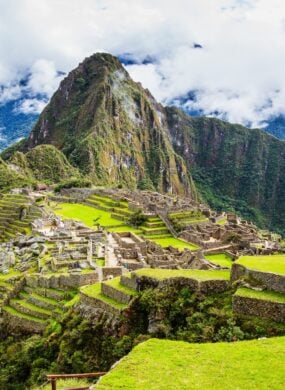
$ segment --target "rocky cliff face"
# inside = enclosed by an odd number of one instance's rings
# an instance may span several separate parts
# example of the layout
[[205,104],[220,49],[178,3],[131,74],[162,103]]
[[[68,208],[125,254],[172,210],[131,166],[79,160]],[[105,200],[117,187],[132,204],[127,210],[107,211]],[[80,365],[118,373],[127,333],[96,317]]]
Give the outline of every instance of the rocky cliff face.
[[140,84],[133,82],[119,61],[113,56],[106,54],[95,54],[82,63],[64,79],[51,101],[41,115],[28,140],[27,147],[31,149],[40,144],[52,144],[64,152],[71,162],[96,183],[108,185],[127,185],[134,188],[140,182],[160,191],[194,195],[194,187],[191,181],[191,176],[187,170],[183,160],[173,150],[170,140],[164,108],[156,102],[149,92],[143,89]]
[[243,215],[250,219],[273,228],[277,227],[284,231],[285,209],[285,143],[259,130],[250,130],[238,125],[234,125],[212,118],[192,118],[178,110],[173,108],[167,108],[168,122],[174,149],[185,161],[193,176],[195,182],[202,195],[214,207],[224,209],[236,209]]

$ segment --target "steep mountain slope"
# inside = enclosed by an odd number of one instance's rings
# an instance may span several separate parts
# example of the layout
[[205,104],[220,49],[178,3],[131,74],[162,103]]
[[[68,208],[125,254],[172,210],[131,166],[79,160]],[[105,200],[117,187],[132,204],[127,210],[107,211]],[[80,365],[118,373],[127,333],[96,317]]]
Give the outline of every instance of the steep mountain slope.
[[250,219],[273,228],[284,230],[285,210],[285,143],[259,130],[250,130],[238,125],[234,125],[212,118],[192,118],[175,108],[167,108],[168,123],[175,151],[184,158],[198,188],[203,196],[215,208],[232,208],[237,210],[243,215]]
[[163,107],[157,103],[148,91],[143,89],[140,84],[133,82],[119,61],[114,57],[108,54],[95,54],[84,61],[64,79],[59,88],[40,117],[27,142],[27,148],[31,149],[40,144],[52,144],[64,152],[71,162],[80,168],[81,172],[88,175],[93,181],[101,184],[116,185],[120,183],[135,189],[137,183],[147,184],[161,191],[190,194],[196,193],[191,182],[191,178],[182,159],[174,153],[170,140]]

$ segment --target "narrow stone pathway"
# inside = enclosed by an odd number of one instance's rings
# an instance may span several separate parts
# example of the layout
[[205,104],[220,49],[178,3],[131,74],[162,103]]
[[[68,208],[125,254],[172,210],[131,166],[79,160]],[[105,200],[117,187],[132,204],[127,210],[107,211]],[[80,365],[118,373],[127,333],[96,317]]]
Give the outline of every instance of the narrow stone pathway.
[[108,234],[106,247],[105,251],[106,250],[105,256],[106,266],[111,267],[115,267],[118,265],[118,261],[116,256],[114,250],[117,246],[117,244],[115,240],[111,234]]

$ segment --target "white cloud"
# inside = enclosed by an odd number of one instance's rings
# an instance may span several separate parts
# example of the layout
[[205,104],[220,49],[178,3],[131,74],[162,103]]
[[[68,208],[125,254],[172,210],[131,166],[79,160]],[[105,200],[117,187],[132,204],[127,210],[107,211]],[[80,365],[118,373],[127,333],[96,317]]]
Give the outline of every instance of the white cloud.
[[33,114],[39,114],[43,110],[47,103],[46,101],[39,99],[35,98],[31,99],[30,98],[26,98],[19,104],[15,110],[16,113]]
[[[156,59],[155,64],[133,65],[127,67],[132,76],[146,87],[162,102],[168,102],[192,90],[198,91],[197,102],[187,102],[191,108],[204,110],[209,115],[218,110],[223,117],[235,122],[262,125],[269,116],[285,113],[285,3],[281,0],[184,0],[171,1],[167,0],[40,0],[0,0],[1,11],[0,20],[0,83],[8,88],[0,93],[0,101],[18,96],[17,82],[28,70],[31,74],[28,86],[31,95],[23,106],[24,111],[38,107],[35,100],[38,93],[50,96],[57,87],[60,79],[55,70],[69,71],[87,56],[97,51],[106,51],[114,54],[131,53],[140,61],[148,55]],[[194,42],[202,45],[204,49],[193,49]]]

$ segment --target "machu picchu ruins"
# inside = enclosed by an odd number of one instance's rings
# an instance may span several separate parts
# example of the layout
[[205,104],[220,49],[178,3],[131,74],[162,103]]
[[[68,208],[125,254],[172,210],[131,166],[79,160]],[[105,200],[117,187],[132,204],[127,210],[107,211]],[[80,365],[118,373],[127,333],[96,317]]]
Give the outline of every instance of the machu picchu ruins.
[[[90,320],[92,313],[108,315],[113,319],[123,313],[134,300],[138,293],[148,288],[157,288],[162,285],[183,285],[190,289],[207,295],[207,291],[220,293],[236,286],[237,290],[232,297],[234,313],[258,316],[285,323],[284,272],[279,274],[274,271],[248,267],[241,259],[260,259],[277,259],[282,266],[285,256],[280,235],[260,230],[254,225],[230,213],[217,213],[204,205],[190,199],[145,191],[130,191],[114,189],[64,189],[58,194],[45,187],[38,190],[15,190],[2,197],[0,215],[5,234],[1,236],[0,256],[1,324],[8,323],[24,332],[39,333],[45,328],[47,319],[56,319],[72,306]],[[71,209],[74,217],[69,217]],[[165,276],[160,280],[160,272]]]

